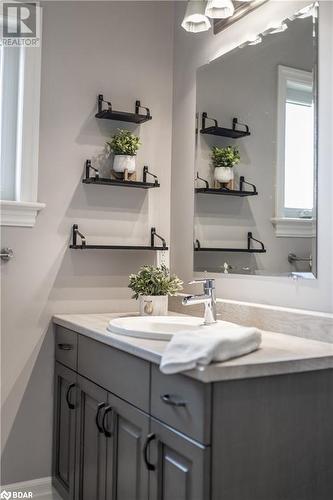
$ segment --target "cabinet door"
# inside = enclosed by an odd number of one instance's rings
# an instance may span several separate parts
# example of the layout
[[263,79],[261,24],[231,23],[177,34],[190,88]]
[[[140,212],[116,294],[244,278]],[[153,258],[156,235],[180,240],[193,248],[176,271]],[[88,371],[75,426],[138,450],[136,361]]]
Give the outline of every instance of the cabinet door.
[[78,376],[79,393],[76,444],[76,463],[75,496],[75,500],[105,500],[105,478],[106,456],[106,438],[103,428],[103,417],[107,409],[107,392],[85,378]]
[[53,481],[54,485],[64,499],[72,500],[74,497],[74,480],[75,458],[75,432],[76,410],[77,403],[76,401],[77,393],[76,388],[77,378],[76,373],[60,364],[56,362],[55,369],[55,386],[54,409],[54,432],[53,455]]
[[148,471],[144,463],[143,455],[143,451],[145,440],[149,432],[149,416],[131,405],[113,395],[109,394],[108,404],[112,407],[112,411],[107,418],[105,426],[110,436],[107,442],[107,471],[106,475],[107,479],[107,500],[148,500]]
[[155,420],[151,418],[151,432],[149,437],[147,454],[151,471],[150,482],[150,500],[209,500],[209,448],[202,445],[188,438]]

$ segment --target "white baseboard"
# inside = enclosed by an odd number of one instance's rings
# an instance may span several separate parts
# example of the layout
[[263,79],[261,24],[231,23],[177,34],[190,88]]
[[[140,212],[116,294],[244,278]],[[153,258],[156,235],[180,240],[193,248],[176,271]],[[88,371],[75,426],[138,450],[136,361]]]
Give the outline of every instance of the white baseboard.
[[[46,477],[29,481],[16,483],[7,485],[1,486],[1,490],[3,498],[0,493],[0,499],[4,498],[5,500],[13,498],[13,492],[19,492],[23,494],[16,498],[30,498],[34,499],[37,498],[40,500],[48,500],[53,498],[54,493],[52,487],[51,477]],[[5,496],[4,492],[7,492],[11,496]]]

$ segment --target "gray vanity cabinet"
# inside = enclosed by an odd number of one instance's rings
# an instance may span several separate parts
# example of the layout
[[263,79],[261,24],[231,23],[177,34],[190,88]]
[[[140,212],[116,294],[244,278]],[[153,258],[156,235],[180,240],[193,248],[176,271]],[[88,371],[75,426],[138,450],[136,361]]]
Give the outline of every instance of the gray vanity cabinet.
[[102,343],[71,332],[61,328],[57,334],[55,383],[54,484],[64,500],[315,500],[328,500],[333,498],[332,462],[333,458],[333,370],[327,370],[215,382],[206,384],[181,374],[168,376],[161,373],[156,365]]
[[108,409],[108,392],[83,377],[78,376],[77,380],[78,384],[77,413],[76,440],[76,460],[75,483],[75,500],[105,500],[106,454],[107,438],[104,431],[104,426],[106,425],[107,413],[104,419],[103,417]]
[[152,418],[150,440],[151,438],[149,462],[151,468],[149,500],[206,500],[210,498],[209,493],[209,448],[190,439]]
[[76,391],[77,377],[76,373],[59,363],[56,363],[55,368],[54,429],[54,440],[53,447],[54,451],[53,460],[53,474],[55,485],[62,496],[64,500],[71,500],[74,498],[75,456],[75,450],[76,408]]

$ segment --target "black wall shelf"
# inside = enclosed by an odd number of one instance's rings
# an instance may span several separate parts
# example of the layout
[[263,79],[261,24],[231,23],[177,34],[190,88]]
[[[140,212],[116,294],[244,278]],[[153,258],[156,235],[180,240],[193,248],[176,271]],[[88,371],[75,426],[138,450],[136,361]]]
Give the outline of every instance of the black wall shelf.
[[243,197],[259,195],[258,194],[257,192],[247,191],[231,190],[212,188],[196,188],[195,191],[196,193],[205,194],[223,195],[230,196]]
[[[98,250],[96,249],[107,250],[142,250],[149,251],[168,250],[165,240],[161,236],[156,233],[156,230],[153,226],[151,229],[151,242],[150,246],[146,245],[93,245],[87,244],[85,236],[80,232],[77,224],[72,225],[72,243],[70,246],[71,249],[90,250],[88,249]],[[162,245],[159,246],[155,245],[155,238],[161,239]],[[81,238],[80,239],[80,243],[78,243],[77,237]]]
[[[106,185],[111,186],[115,186],[137,188],[145,189],[156,188],[160,187],[157,176],[148,171],[148,166],[144,166],[143,171],[143,181],[134,181],[117,179],[103,178],[99,177],[98,169],[92,166],[91,160],[86,160],[85,167],[85,178],[81,181],[85,184]],[[148,182],[147,178],[148,174],[156,180],[153,182]],[[94,177],[90,177],[90,172],[92,169],[95,173]]]
[[[206,247],[202,247],[199,240],[197,239],[194,246],[194,251],[201,252],[205,251],[206,252],[226,252],[249,253],[267,253],[263,243],[257,239],[253,238],[252,232],[247,232],[247,248],[224,248]],[[251,248],[251,242],[254,241],[260,244],[260,248]]]
[[159,183],[153,183],[138,181],[126,181],[104,178],[91,178],[87,179],[83,179],[83,183],[87,184],[104,185],[116,186],[127,187],[146,189],[155,188],[161,187]]
[[[129,122],[139,124],[143,123],[152,119],[149,108],[141,106],[140,100],[136,100],[135,105],[135,109],[134,113],[113,110],[111,102],[104,100],[104,96],[100,93],[98,96],[98,111],[95,117],[99,119],[105,119],[118,121]],[[143,109],[147,112],[144,114],[140,114],[140,109]],[[103,109],[103,103],[107,103],[107,109]]]
[[[220,195],[229,196],[242,197],[253,196],[257,196],[258,194],[257,190],[255,185],[245,181],[245,177],[243,176],[240,177],[240,184],[238,190],[231,190],[227,188],[210,188],[208,181],[200,177],[198,173],[197,174],[196,180],[199,180],[205,183],[205,187],[201,188],[195,188],[195,193],[206,194]],[[252,191],[244,190],[244,189],[244,184],[252,186]]]
[[[206,134],[231,138],[236,139],[251,135],[250,134],[248,125],[238,122],[238,118],[233,118],[232,123],[232,128],[226,128],[218,126],[218,122],[216,119],[208,117],[207,113],[203,111],[202,116],[202,127],[200,131],[201,134]],[[206,127],[206,120],[210,120],[214,122],[214,126]],[[239,129],[239,125],[240,126],[244,127],[244,130]]]

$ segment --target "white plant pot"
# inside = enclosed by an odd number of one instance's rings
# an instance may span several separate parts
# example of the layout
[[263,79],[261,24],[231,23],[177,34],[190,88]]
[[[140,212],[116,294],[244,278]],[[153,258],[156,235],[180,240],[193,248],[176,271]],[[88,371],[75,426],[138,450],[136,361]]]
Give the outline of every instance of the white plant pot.
[[140,295],[138,301],[139,299],[139,310],[141,316],[163,316],[167,315],[168,311],[168,295],[162,296],[144,296]]
[[135,156],[125,155],[116,155],[114,156],[113,169],[114,171],[119,173],[123,173],[127,169],[128,173],[132,173],[134,172],[136,167],[135,162]]
[[214,170],[214,179],[219,182],[222,183],[227,183],[234,179],[234,175],[233,168],[229,167],[216,167]]

